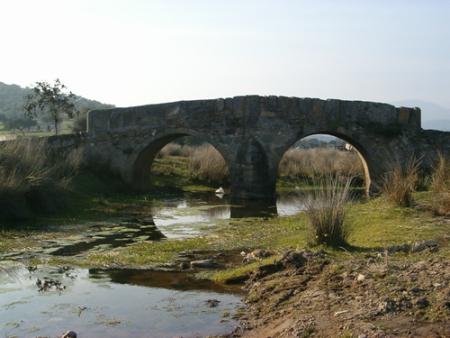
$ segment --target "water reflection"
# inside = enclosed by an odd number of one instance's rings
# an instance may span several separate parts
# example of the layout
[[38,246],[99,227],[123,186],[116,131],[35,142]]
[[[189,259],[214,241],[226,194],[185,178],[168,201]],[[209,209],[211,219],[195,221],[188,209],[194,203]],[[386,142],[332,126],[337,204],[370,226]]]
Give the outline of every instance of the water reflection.
[[171,200],[160,200],[158,204],[152,208],[156,226],[164,226],[172,224],[174,221],[185,223],[206,221],[212,219],[221,219],[251,217],[284,216],[293,215],[303,210],[305,194],[296,193],[284,193],[279,195],[276,201],[266,200],[251,201],[237,200],[230,201],[228,197],[220,198],[212,193],[190,193]]
[[[17,268],[10,276],[0,272],[0,337],[17,336],[23,337],[38,336],[56,337],[69,329],[76,331],[82,337],[158,337],[218,335],[230,332],[236,324],[235,320],[229,318],[223,320],[224,313],[233,313],[237,307],[241,305],[240,296],[215,287],[209,282],[194,282],[185,275],[173,275],[169,272],[131,271],[89,271],[84,268],[61,272],[55,268],[48,267],[31,272],[23,268]],[[61,290],[38,291],[36,284],[37,278],[42,279],[59,280],[65,288]],[[219,300],[217,307],[212,308],[207,304],[210,299]]]
[[192,273],[180,271],[169,272],[165,271],[155,271],[136,269],[112,269],[108,270],[90,269],[89,272],[90,278],[95,279],[101,279],[106,278],[112,282],[120,284],[127,284],[134,285],[157,288],[163,288],[184,291],[202,291],[206,290],[221,293],[242,293],[241,287],[229,286],[222,284],[217,284],[209,280],[200,279],[193,276]]

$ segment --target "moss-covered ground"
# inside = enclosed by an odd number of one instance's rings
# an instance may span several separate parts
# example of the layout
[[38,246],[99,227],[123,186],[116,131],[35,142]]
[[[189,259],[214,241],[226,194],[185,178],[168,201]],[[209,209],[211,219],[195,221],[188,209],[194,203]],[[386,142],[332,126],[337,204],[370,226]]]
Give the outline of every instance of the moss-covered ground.
[[[291,217],[233,219],[226,221],[205,236],[182,240],[166,240],[158,242],[144,242],[108,251],[90,254],[80,263],[92,266],[105,267],[109,266],[140,267],[170,263],[175,260],[180,252],[201,250],[216,253],[231,251],[236,252],[243,251],[247,252],[257,249],[266,249],[274,252],[274,257],[258,262],[245,265],[240,265],[223,270],[210,271],[200,275],[219,281],[238,276],[254,269],[260,265],[268,263],[288,249],[299,249],[307,247],[307,221],[303,213]],[[362,255],[368,252],[376,250],[382,251],[385,247],[424,240],[435,239],[441,242],[446,239],[447,243],[450,230],[450,222],[443,218],[436,218],[429,211],[418,208],[395,208],[381,198],[377,198],[367,202],[359,203],[349,206],[346,224],[350,229],[349,246],[341,249],[320,248],[335,256]],[[440,254],[450,256],[450,252],[445,242]],[[425,201],[427,196],[419,192],[415,198],[420,202]]]

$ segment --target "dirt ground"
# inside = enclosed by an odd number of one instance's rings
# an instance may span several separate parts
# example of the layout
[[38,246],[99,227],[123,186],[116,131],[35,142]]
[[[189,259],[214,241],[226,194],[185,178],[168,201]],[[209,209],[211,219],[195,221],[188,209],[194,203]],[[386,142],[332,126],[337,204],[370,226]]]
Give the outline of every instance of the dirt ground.
[[279,262],[264,266],[252,274],[245,287],[248,292],[246,298],[247,310],[241,318],[241,325],[229,337],[359,337],[450,337],[450,263],[445,255],[438,255],[436,246],[419,253],[368,253],[355,256],[349,253],[347,258],[330,257],[323,252],[293,251],[287,252]]

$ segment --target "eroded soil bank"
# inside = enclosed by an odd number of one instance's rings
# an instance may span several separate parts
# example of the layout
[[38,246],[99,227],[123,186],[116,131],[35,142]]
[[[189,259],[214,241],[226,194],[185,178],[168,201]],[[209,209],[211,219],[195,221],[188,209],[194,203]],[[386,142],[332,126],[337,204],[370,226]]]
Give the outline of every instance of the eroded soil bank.
[[447,257],[436,252],[430,247],[419,253],[405,253],[392,255],[371,253],[345,258],[332,257],[324,252],[314,253],[306,251],[289,252],[275,264],[265,266],[252,273],[245,286],[248,293],[245,299],[247,311],[241,318],[241,324],[230,337],[450,337],[450,263]]

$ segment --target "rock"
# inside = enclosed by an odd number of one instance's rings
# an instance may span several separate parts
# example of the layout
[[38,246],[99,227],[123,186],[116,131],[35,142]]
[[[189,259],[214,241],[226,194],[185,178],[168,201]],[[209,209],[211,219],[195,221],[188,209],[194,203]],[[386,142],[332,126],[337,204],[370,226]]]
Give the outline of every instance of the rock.
[[195,268],[208,269],[214,268],[218,266],[218,264],[214,261],[211,259],[203,259],[205,260],[201,260],[191,261],[190,264],[191,268]]
[[267,250],[261,249],[257,249],[247,254],[243,253],[245,254],[243,261],[243,263],[247,263],[255,261],[260,260],[263,258],[269,257],[269,256],[273,255],[273,253]]
[[343,311],[338,311],[334,313],[334,315],[335,317],[340,315],[343,314],[347,313],[350,311],[348,310],[341,310]]
[[296,251],[287,251],[283,256],[280,261],[283,266],[286,267],[291,267],[298,268],[304,266],[307,260],[304,255],[304,252]]
[[387,299],[386,300],[380,303],[379,302],[378,309],[379,313],[388,313],[396,311],[397,307],[395,300]]
[[190,265],[189,262],[184,261],[180,263],[179,266],[180,269],[183,270],[189,269]]
[[391,246],[386,249],[389,254],[397,253],[398,252],[402,252],[406,253],[410,251],[411,249],[411,245],[407,244],[403,244],[401,245],[397,245]]
[[419,308],[422,309],[427,307],[431,304],[430,303],[427,298],[423,297],[415,301],[415,305]]
[[225,279],[223,282],[227,285],[241,284],[245,282],[245,281],[249,279],[249,274],[245,274],[243,275],[230,277]]
[[357,281],[360,282],[364,281],[365,279],[365,275],[364,275],[360,273],[359,273],[356,278]]
[[73,331],[68,331],[64,333],[61,337],[62,338],[77,338],[77,333]]
[[220,301],[216,299],[210,299],[206,301],[206,303],[209,307],[214,308],[212,307],[217,307],[219,305]]
[[253,279],[257,279],[262,278],[266,276],[277,272],[281,270],[282,270],[283,266],[281,263],[274,263],[272,264],[268,264],[260,266],[256,272],[252,275],[253,277]]
[[416,294],[418,294],[424,291],[424,290],[418,287],[414,287],[410,289],[411,293]]
[[223,188],[224,187],[220,187],[214,191],[216,192],[214,193],[219,194],[224,194],[225,192]]
[[414,243],[411,248],[411,252],[415,253],[420,252],[426,250],[434,251],[438,249],[438,245],[437,241],[433,240],[425,240],[423,241],[419,241]]

